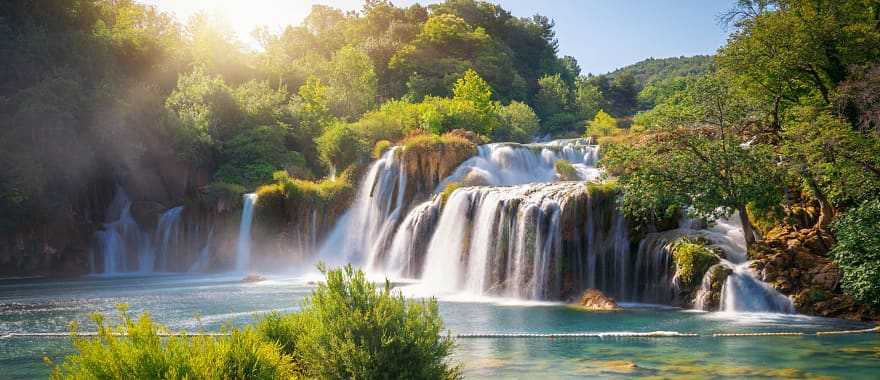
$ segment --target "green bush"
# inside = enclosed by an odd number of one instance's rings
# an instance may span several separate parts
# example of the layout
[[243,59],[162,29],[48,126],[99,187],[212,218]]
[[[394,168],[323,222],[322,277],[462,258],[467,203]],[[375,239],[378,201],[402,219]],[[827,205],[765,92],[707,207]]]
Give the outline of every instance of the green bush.
[[297,371],[290,356],[283,354],[277,345],[262,338],[254,329],[232,330],[229,336],[224,337],[172,335],[164,337],[168,332],[166,328],[153,322],[147,313],[134,320],[129,318],[125,306],[119,308],[121,324],[117,326],[106,325],[101,314],[94,314],[93,319],[97,325],[98,337],[86,337],[77,335],[75,325],[73,329],[73,344],[77,353],[66,357],[63,363],[54,367],[50,378],[55,379],[273,379],[297,377]]
[[344,168],[359,161],[368,155],[370,145],[366,144],[359,136],[358,132],[354,125],[340,122],[332,125],[316,140],[318,151],[321,159],[327,166],[339,169]]
[[392,143],[387,140],[379,140],[375,145],[373,149],[372,157],[375,159],[379,159],[385,151],[392,147]]
[[226,336],[192,336],[169,334],[166,328],[154,323],[146,314],[135,320],[129,319],[124,306],[120,308],[122,323],[118,326],[107,326],[99,314],[94,317],[99,333],[96,337],[78,335],[73,325],[72,337],[76,353],[65,358],[63,363],[53,367],[52,379],[287,379],[291,378],[348,379],[443,379],[460,378],[460,367],[449,364],[449,359],[454,343],[450,337],[441,335],[444,327],[435,300],[412,302],[393,292],[388,281],[381,288],[368,281],[363,272],[350,267],[324,272],[327,277],[304,302],[302,311],[286,315],[274,313],[259,321],[256,326],[230,330]]
[[671,249],[676,267],[676,275],[680,283],[687,286],[699,284],[703,276],[711,266],[716,264],[720,261],[711,248],[708,248],[704,242],[699,241],[686,238],[681,238],[672,243]]
[[880,308],[880,200],[866,201],[858,207],[849,211],[831,225],[838,242],[832,250],[832,254],[835,262],[843,271],[842,285],[845,291],[858,300],[871,305],[876,308]]
[[318,285],[304,305],[301,314],[289,318],[290,327],[281,329],[276,325],[271,332],[287,331],[295,341],[296,356],[306,377],[342,379],[439,379],[460,377],[459,369],[446,362],[454,344],[450,337],[441,335],[443,328],[436,301],[416,302],[407,301],[402,295],[392,293],[389,281],[380,288],[366,279],[363,272],[349,266],[343,269],[326,272],[327,281]]

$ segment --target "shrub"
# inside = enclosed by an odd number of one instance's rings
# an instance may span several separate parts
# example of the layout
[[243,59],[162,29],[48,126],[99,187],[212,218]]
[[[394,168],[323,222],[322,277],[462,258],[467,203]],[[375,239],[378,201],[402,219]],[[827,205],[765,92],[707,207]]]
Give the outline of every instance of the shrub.
[[699,284],[703,276],[711,266],[716,264],[720,261],[712,249],[708,248],[703,242],[686,238],[681,238],[672,243],[671,248],[673,259],[676,265],[676,277],[681,284],[688,286]]
[[557,160],[554,164],[555,170],[559,176],[561,180],[566,181],[576,181],[580,179],[577,171],[568,160]]
[[339,169],[347,167],[368,156],[369,148],[359,136],[356,130],[352,124],[342,123],[335,123],[328,128],[316,141],[319,154],[321,159],[327,166]]
[[447,379],[460,377],[460,368],[447,362],[454,344],[451,337],[440,335],[444,327],[439,315],[436,300],[408,301],[402,295],[393,293],[389,281],[380,288],[367,280],[363,272],[348,267],[324,272],[328,280],[319,284],[310,297],[304,301],[302,311],[290,314],[273,313],[258,322],[256,326],[230,330],[226,336],[190,336],[169,334],[166,328],[154,323],[146,313],[136,321],[128,318],[125,307],[120,307],[121,325],[108,327],[97,313],[94,318],[98,328],[98,337],[77,335],[75,324],[72,328],[72,337],[76,353],[65,358],[63,363],[53,367],[52,379],[285,379],[302,377],[328,379]]
[[125,305],[120,305],[119,312],[122,322],[117,326],[107,325],[100,314],[92,315],[97,327],[98,337],[85,337],[77,335],[75,324],[73,328],[73,342],[76,354],[66,357],[63,363],[54,367],[50,378],[55,379],[265,379],[292,378],[297,374],[290,356],[284,355],[277,346],[263,339],[253,329],[231,330],[229,337],[222,337],[173,335],[162,337],[169,332],[166,328],[153,322],[147,313],[135,320],[129,319]]
[[386,150],[390,148],[392,145],[391,141],[385,140],[379,140],[375,145],[373,149],[372,157],[375,159],[379,159]]
[[832,250],[835,263],[842,269],[843,273],[842,285],[845,291],[861,302],[867,303],[876,308],[880,307],[880,201],[876,200],[863,202],[859,207],[850,210],[831,225],[838,242]]
[[445,205],[452,193],[456,190],[462,187],[462,184],[458,182],[449,182],[440,194],[441,198],[441,204]]
[[276,324],[274,331],[295,332],[297,356],[306,376],[321,378],[346,378],[369,379],[389,378],[412,379],[460,378],[459,369],[446,363],[453,347],[452,338],[441,335],[443,328],[436,301],[414,302],[405,300],[402,295],[392,293],[389,281],[380,288],[366,279],[364,273],[348,265],[345,269],[326,272],[327,281],[318,285],[306,302],[300,315],[290,318],[290,324],[299,324],[299,328],[279,329]]

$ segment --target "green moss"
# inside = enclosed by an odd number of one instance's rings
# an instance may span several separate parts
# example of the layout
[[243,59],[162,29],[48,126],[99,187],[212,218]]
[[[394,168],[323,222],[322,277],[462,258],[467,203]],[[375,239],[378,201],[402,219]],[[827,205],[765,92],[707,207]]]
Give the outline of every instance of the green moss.
[[617,180],[608,180],[601,182],[591,182],[587,184],[587,191],[590,196],[593,197],[601,195],[608,196],[616,196],[620,193],[620,189],[619,184]]
[[702,242],[686,238],[681,238],[672,243],[671,249],[676,267],[676,274],[681,284],[688,286],[692,286],[697,284],[701,281],[703,276],[712,265],[717,264],[719,260],[714,251],[708,247]]
[[372,156],[375,159],[379,159],[386,150],[392,146],[391,142],[387,140],[381,140],[377,142],[376,143],[373,149]]
[[441,200],[441,205],[445,205],[452,193],[456,190],[462,187],[461,183],[457,182],[450,182],[444,189],[440,194]]
[[578,175],[577,171],[569,161],[563,159],[559,159],[554,164],[555,170],[560,177],[561,180],[566,181],[575,181],[580,179]]

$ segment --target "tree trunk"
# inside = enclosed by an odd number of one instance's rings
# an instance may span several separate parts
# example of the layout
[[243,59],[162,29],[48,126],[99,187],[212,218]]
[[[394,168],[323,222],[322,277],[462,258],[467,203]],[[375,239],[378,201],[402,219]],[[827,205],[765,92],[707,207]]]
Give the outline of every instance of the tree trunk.
[[824,194],[821,190],[813,177],[808,173],[803,173],[808,186],[819,204],[820,208],[820,214],[814,228],[823,229],[829,225],[834,215],[834,211]]
[[743,233],[745,240],[747,248],[751,247],[754,242],[755,244],[755,238],[754,229],[749,219],[746,209],[745,205],[741,205],[737,207],[737,208],[743,229]]

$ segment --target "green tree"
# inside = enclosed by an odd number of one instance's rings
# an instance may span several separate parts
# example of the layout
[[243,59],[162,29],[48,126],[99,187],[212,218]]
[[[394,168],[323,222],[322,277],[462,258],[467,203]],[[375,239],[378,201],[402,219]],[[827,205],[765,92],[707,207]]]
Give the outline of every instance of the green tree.
[[336,52],[328,64],[327,83],[331,109],[334,115],[347,120],[352,120],[375,107],[377,94],[377,80],[370,57],[364,52],[352,46],[345,46]]
[[617,130],[618,122],[615,118],[601,110],[599,110],[595,117],[587,124],[586,136],[602,136],[602,137],[614,135]]
[[781,201],[773,152],[762,146],[749,144],[748,139],[754,115],[758,112],[749,101],[731,87],[729,81],[722,77],[711,75],[692,82],[678,104],[669,107],[664,121],[653,130],[650,136],[628,146],[614,146],[604,151],[603,164],[610,172],[619,173],[624,195],[622,206],[626,213],[636,218],[661,219],[670,208],[689,206],[699,215],[710,217],[737,212],[742,222],[746,240],[750,245],[755,238],[746,207],[750,204],[762,210]]
[[500,142],[509,141],[524,143],[531,142],[534,138],[540,127],[539,119],[533,110],[525,103],[514,101],[500,109],[499,116],[501,121],[499,127],[493,131],[492,140]]

